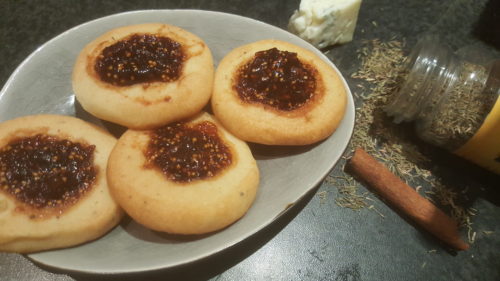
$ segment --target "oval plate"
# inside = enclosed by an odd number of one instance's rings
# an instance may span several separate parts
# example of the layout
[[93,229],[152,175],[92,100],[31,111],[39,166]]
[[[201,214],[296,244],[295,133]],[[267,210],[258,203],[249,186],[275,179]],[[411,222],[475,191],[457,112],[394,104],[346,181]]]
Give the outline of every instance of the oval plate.
[[[339,159],[348,145],[354,127],[354,102],[348,86],[342,77],[348,93],[348,104],[346,113],[336,132],[326,140],[313,146],[299,147],[281,147],[251,146],[261,172],[261,185],[254,204],[243,218],[224,230],[206,236],[182,238],[152,231],[126,219],[116,228],[98,240],[76,247],[28,255],[32,260],[51,267],[68,270],[92,273],[122,273],[146,271],[171,267],[191,262],[218,252],[243,240],[269,224],[290,206],[321,182]],[[75,102],[71,84],[72,69],[78,53],[89,42],[108,30],[121,26],[149,22],[167,23],[181,27],[201,37],[209,46],[216,62],[235,47],[262,39],[275,39],[287,41],[311,50],[327,62],[338,72],[337,68],[316,48],[294,35],[276,27],[248,18],[224,13],[194,10],[148,10],[123,13],[98,19],[75,27],[50,40],[31,54],[14,72],[0,93],[0,121],[31,114],[48,113],[73,115],[104,126],[103,122],[83,112]]]

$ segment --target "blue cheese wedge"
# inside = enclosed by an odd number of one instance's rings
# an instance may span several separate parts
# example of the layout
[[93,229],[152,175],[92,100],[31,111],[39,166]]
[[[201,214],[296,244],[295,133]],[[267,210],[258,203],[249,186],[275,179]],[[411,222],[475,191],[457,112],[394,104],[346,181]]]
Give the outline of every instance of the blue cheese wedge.
[[357,20],[359,9],[361,4],[361,0],[301,0],[299,8],[290,18],[288,27],[289,31],[295,34],[319,48],[323,48],[328,46],[350,42],[352,40]]

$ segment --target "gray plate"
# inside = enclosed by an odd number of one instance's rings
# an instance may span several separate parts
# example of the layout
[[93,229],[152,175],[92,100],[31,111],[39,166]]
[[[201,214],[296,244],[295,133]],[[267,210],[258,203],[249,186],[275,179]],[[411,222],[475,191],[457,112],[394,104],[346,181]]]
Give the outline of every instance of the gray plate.
[[[114,273],[137,272],[170,267],[193,261],[211,255],[239,242],[266,226],[318,184],[340,158],[350,139],[354,124],[354,104],[347,83],[343,80],[348,92],[347,112],[338,129],[330,138],[316,145],[304,147],[278,147],[252,146],[261,174],[261,185],[254,204],[243,218],[222,231],[202,237],[178,238],[146,229],[132,221],[125,221],[101,239],[76,247],[33,254],[28,257],[42,264],[61,269],[95,273]],[[106,31],[119,26],[148,22],[162,22],[176,25],[200,36],[209,46],[216,62],[235,47],[258,40],[272,38],[287,41],[311,50],[338,70],[320,51],[301,39],[281,29],[252,19],[224,13],[193,10],[151,10],[124,13],[101,18],[70,29],[51,40],[32,53],[14,72],[0,93],[0,121],[31,114],[50,113],[73,115],[101,125],[101,121],[81,111],[76,104],[71,86],[71,73],[77,55],[86,44]]]

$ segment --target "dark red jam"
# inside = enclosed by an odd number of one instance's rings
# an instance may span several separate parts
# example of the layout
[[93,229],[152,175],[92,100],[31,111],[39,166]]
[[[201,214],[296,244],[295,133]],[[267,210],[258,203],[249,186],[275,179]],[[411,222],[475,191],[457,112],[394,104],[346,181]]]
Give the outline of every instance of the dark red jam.
[[194,180],[209,178],[214,176],[232,163],[232,155],[230,150],[218,135],[218,131],[216,125],[208,121],[204,121],[193,125],[188,125],[184,123],[177,123],[165,126],[155,130],[151,134],[151,138],[146,153],[145,153],[149,163],[160,169],[167,178],[173,181],[180,182],[190,182]]
[[181,44],[169,38],[148,34],[135,34],[125,39],[120,41],[103,49],[102,53],[97,57],[94,68],[101,80],[116,86],[127,86],[140,83],[163,82],[168,82],[177,80],[181,75],[182,67],[184,59],[184,55]]
[[96,146],[90,145],[85,145],[54,137],[40,134],[35,136],[16,139],[0,149],[0,185],[2,192],[6,192],[18,200],[35,208],[56,207],[66,206],[75,202],[84,193],[90,189],[96,178],[97,171],[93,164],[93,154]]
[[309,100],[313,97],[316,87],[315,71],[308,66],[302,63],[298,58],[296,53],[285,51],[280,51],[276,47],[268,50],[257,52],[252,60],[240,68],[237,74],[235,88],[239,96],[243,101],[251,103],[261,103],[285,111],[290,111],[301,107]]

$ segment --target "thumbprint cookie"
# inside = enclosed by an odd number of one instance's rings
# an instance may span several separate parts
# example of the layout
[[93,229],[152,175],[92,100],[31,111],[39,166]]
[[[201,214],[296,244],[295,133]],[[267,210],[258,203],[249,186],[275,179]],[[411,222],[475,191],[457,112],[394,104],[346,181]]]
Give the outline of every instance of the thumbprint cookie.
[[121,27],[110,31],[92,41],[80,52],[73,70],[72,82],[76,98],[85,110],[97,117],[129,128],[142,129],[152,128],[195,115],[208,103],[212,92],[214,71],[212,55],[204,41],[195,35],[181,28],[167,24],[151,23]]
[[176,234],[202,234],[222,229],[236,221],[247,212],[255,198],[259,181],[259,173],[256,163],[247,144],[228,133],[209,113],[201,113],[191,119],[173,123],[151,130],[128,130],[121,136],[111,154],[107,172],[112,195],[123,208],[134,220],[148,228],[158,231]]
[[214,114],[226,129],[242,140],[269,145],[303,145],[315,143],[326,138],[332,134],[338,126],[344,115],[346,106],[346,88],[338,72],[331,66],[311,51],[283,41],[273,40],[263,40],[239,47],[233,50],[224,57],[218,66],[215,74],[214,87],[211,103]]
[[54,115],[33,115],[10,120],[0,124],[0,251],[26,253],[72,246],[93,240],[103,235],[117,224],[124,213],[111,196],[107,186],[106,170],[108,157],[116,142],[114,137],[101,129],[82,120],[73,117]]

